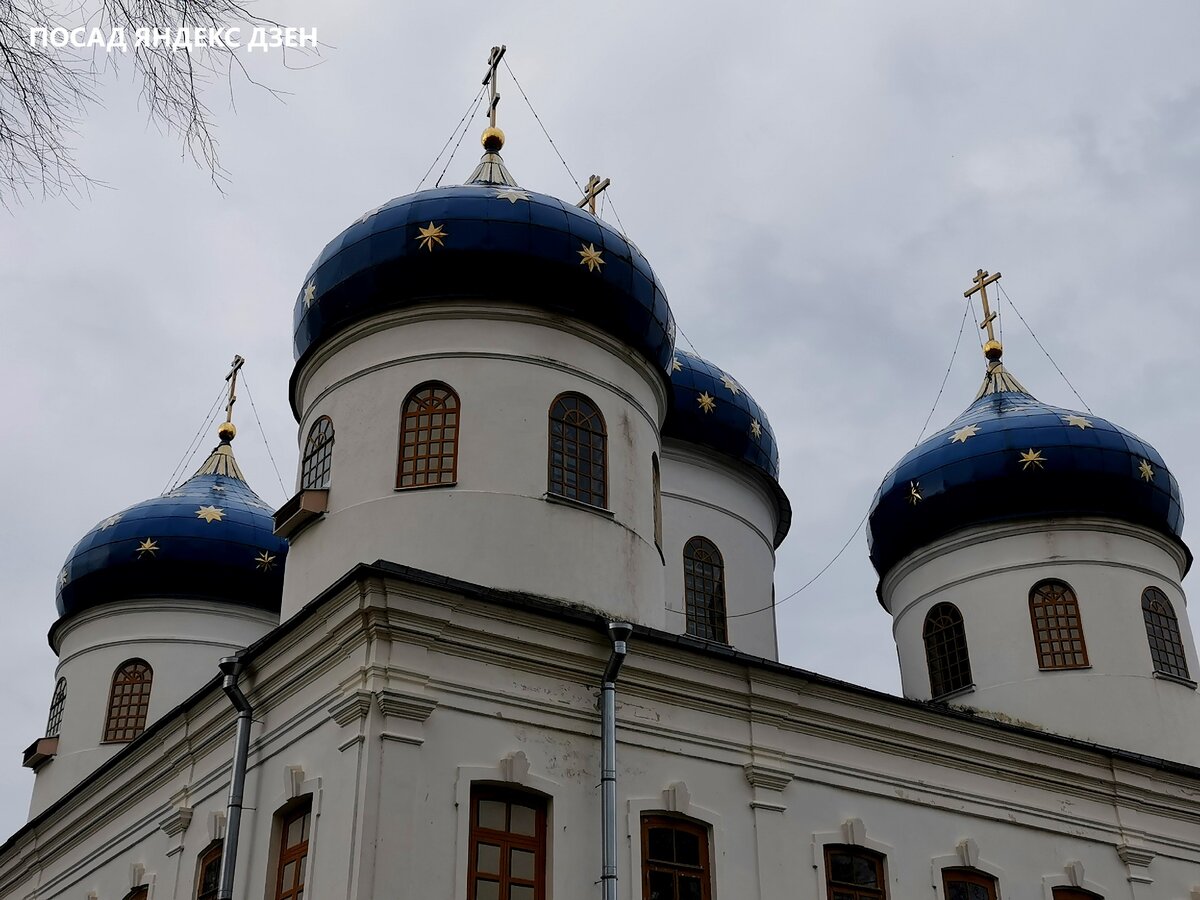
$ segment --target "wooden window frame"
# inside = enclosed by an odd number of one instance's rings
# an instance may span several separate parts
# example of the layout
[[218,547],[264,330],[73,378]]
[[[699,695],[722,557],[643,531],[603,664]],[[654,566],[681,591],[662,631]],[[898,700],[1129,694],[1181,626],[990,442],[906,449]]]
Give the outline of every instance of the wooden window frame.
[[[839,899],[844,896],[854,900],[887,900],[886,855],[859,845],[845,844],[826,844],[824,848],[826,896],[829,900],[834,900],[835,894]],[[843,853],[869,860],[875,865],[877,887],[834,881],[832,857],[834,853]]]
[[[1165,592],[1152,585],[1144,589],[1141,596],[1141,605],[1148,643],[1155,674],[1191,682],[1190,671],[1178,619],[1173,605]],[[1156,604],[1161,608],[1155,609]]]
[[[196,886],[194,894],[196,900],[215,900],[219,891],[219,885],[221,866],[223,859],[223,839],[217,839],[208,845],[197,858],[197,865]],[[217,865],[217,883],[209,890],[204,890],[204,877],[206,869],[215,861]]]
[[[128,743],[145,732],[153,683],[153,669],[145,659],[133,658],[122,662],[114,671],[111,681],[109,699],[106,708],[105,723],[102,743]],[[134,667],[143,667],[146,675],[136,680],[121,678],[121,674]],[[118,698],[138,699],[136,703],[132,702],[117,704]],[[132,716],[124,710],[134,710]],[[129,688],[129,690],[117,690],[120,688]]]
[[[658,813],[642,813],[641,820],[642,897],[651,897],[650,877],[651,871],[668,872],[674,875],[687,874],[699,876],[702,893],[701,900],[712,900],[712,875],[710,837],[710,828],[704,823],[692,819]],[[664,827],[690,834],[698,838],[700,851],[700,866],[694,866],[678,863],[651,859],[649,848],[649,833],[651,829]]]
[[[685,543],[683,551],[685,624],[686,634],[722,643],[728,643],[726,582],[723,555],[713,541],[701,535],[695,535]],[[711,576],[696,571],[700,565],[715,571]],[[706,553],[709,559],[700,559],[696,553]]]
[[315,420],[309,430],[301,460],[301,490],[328,489],[331,484],[333,446],[337,437],[332,420],[328,415],[322,415]]
[[149,894],[149,884],[139,885],[131,889],[121,900],[148,900]]
[[57,680],[49,709],[45,737],[55,737],[59,736],[64,713],[67,690],[67,682],[64,676]]
[[[461,425],[461,400],[456,391],[444,382],[433,380],[416,385],[406,396],[400,410],[400,448],[397,461],[396,490],[406,490],[449,486],[457,483],[457,466]],[[436,407],[411,406],[425,402],[419,395],[433,391],[434,396],[427,399],[440,401],[443,405]],[[422,416],[430,416],[431,421],[422,428],[420,422]],[[434,453],[429,450],[435,443],[441,445],[441,452]],[[405,464],[411,460],[413,464],[413,472],[405,472]],[[453,429],[453,436],[449,441],[444,436],[446,429]],[[442,416],[441,423],[435,426],[431,422],[434,416]],[[435,427],[441,435],[436,442],[431,437]],[[434,481],[418,479],[427,478],[432,472],[439,477]],[[426,440],[420,440],[421,431],[427,432]],[[447,443],[452,444],[449,454],[444,448]],[[413,479],[411,484],[404,484],[405,477]],[[442,392],[445,396],[437,397],[437,392]],[[453,407],[444,404],[452,400]],[[453,416],[453,423],[446,421]]]
[[[597,404],[585,395],[575,392],[565,392],[558,395],[550,405],[548,414],[547,469],[547,493],[568,501],[607,510],[609,497],[608,480],[607,431],[604,417]],[[582,492],[579,485],[579,464],[583,460],[580,449],[586,434],[589,457],[586,461],[589,471],[588,480],[590,487]],[[576,428],[575,454],[566,454],[566,428]],[[566,463],[569,458],[574,460],[575,486],[568,484],[568,477],[573,468]],[[561,453],[563,465],[555,466],[555,452]],[[591,413],[583,415],[578,404],[586,404]],[[555,423],[561,424],[562,434],[555,436]],[[556,452],[555,443],[556,439],[563,443],[562,449]],[[600,478],[595,477],[594,468],[600,466]],[[566,407],[567,401],[574,401],[575,407]],[[599,492],[594,489],[597,480],[600,486]],[[597,445],[600,460],[596,461]],[[564,407],[559,415],[560,403]]]
[[949,898],[950,885],[952,880],[970,885],[981,886],[987,888],[989,895],[988,900],[998,900],[998,879],[987,873],[977,869],[957,867],[942,869],[944,897]]
[[1070,585],[1058,579],[1045,579],[1035,584],[1029,592],[1029,610],[1039,670],[1054,671],[1089,668],[1089,661],[1078,599]]
[[[307,876],[311,845],[312,823],[312,800],[311,796],[277,814],[276,818],[279,823],[278,842],[276,849],[274,862],[270,870],[273,877],[272,900],[295,900],[298,894],[306,892]],[[309,820],[307,829],[302,825],[301,840],[292,846],[287,844],[288,832],[292,824],[307,816]],[[285,890],[283,876],[287,865],[293,862],[297,863],[296,877],[292,886]]]
[[1080,888],[1072,886],[1061,886],[1052,888],[1052,896],[1053,900],[1104,900],[1102,895]]
[[[547,888],[547,799],[542,795],[516,790],[501,785],[479,784],[471,786],[468,831],[467,900],[476,900],[477,879],[481,876],[488,882],[492,873],[478,871],[478,846],[482,844],[500,847],[500,871],[496,876],[499,897],[509,897],[509,888],[516,886],[533,887],[534,900],[545,900]],[[479,826],[479,806],[481,801],[493,801],[524,806],[535,809],[534,835],[531,836]],[[534,853],[534,879],[519,878],[510,874],[510,852],[513,848]],[[511,811],[506,809],[506,815],[511,821]]]
[[[955,604],[944,601],[936,604],[926,614],[922,630],[931,694],[934,699],[951,695],[970,688],[973,684],[968,645],[965,633],[965,624],[961,612]],[[948,625],[937,625],[935,630],[931,629],[931,621],[950,615],[951,620]]]

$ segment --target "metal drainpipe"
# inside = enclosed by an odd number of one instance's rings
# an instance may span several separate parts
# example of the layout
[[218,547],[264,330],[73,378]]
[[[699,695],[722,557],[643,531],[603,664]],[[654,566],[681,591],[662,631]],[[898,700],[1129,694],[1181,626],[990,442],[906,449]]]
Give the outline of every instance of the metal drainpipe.
[[238,679],[245,666],[239,657],[226,657],[221,660],[219,666],[223,675],[222,688],[237,711],[237,731],[230,790],[227,808],[226,830],[222,852],[222,867],[216,900],[232,900],[243,800],[243,795],[252,720],[252,707],[238,685]]
[[621,622],[609,622],[608,628],[612,649],[602,677],[601,701],[603,858],[602,885],[602,900],[618,900],[617,847],[616,751],[615,683],[628,651],[627,641],[633,630],[632,624]]

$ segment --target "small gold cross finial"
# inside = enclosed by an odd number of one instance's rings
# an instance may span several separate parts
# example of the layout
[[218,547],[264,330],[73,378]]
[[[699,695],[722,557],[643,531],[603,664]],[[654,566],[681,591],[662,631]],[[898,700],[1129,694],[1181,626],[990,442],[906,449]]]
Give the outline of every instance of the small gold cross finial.
[[227,414],[225,422],[218,429],[218,436],[223,440],[231,440],[236,433],[236,429],[232,424],[232,410],[237,398],[236,393],[237,375],[246,360],[239,355],[235,355],[231,365],[231,369],[225,380],[229,382],[229,391],[226,409]]
[[497,126],[497,109],[500,99],[497,83],[497,68],[506,50],[506,45],[492,46],[488,60],[488,69],[481,84],[489,87],[489,127],[484,131],[483,140],[485,149],[495,152],[503,146],[503,134]]
[[607,178],[602,179],[593,173],[590,177],[584,189],[584,197],[575,205],[579,208],[587,207],[590,213],[596,215],[596,198],[611,184],[611,180]]
[[999,314],[991,310],[986,290],[987,286],[996,282],[1002,277],[1000,271],[992,275],[980,268],[973,280],[974,286],[963,294],[968,299],[977,292],[981,293],[984,318],[979,328],[987,330],[988,340],[984,347],[984,354],[991,362],[998,362],[1002,355],[1003,349],[1001,344],[996,338],[993,323]]

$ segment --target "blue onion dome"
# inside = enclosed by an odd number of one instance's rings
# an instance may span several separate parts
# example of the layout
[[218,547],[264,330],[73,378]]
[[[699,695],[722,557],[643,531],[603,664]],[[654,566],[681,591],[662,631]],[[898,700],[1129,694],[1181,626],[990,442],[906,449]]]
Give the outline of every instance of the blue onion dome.
[[952,423],[908,452],[884,479],[870,509],[868,537],[871,559],[881,578],[907,554],[960,529],[1005,521],[1070,517],[1105,517],[1150,528],[1180,545],[1190,565],[1191,555],[1182,540],[1183,508],[1179,485],[1157,450],[1127,430],[1096,416],[1038,402],[995,358],[975,401]]
[[532,306],[589,323],[636,350],[665,374],[673,350],[675,326],[663,287],[645,257],[631,241],[591,213],[553,197],[518,187],[499,156],[498,129],[487,129],[484,157],[466,184],[424,190],[396,198],[364,213],[329,243],[314,262],[299,289],[294,308],[294,350],[298,367],[323,342],[351,325],[379,313],[431,301],[455,299],[492,301]]
[[670,361],[671,393],[668,412],[661,431],[662,436],[700,446],[748,466],[765,477],[774,494],[780,514],[774,543],[777,548],[790,528],[792,511],[789,500],[779,485],[779,452],[774,433],[764,411],[744,387],[725,371],[698,356],[677,350]]
[[57,609],[61,618],[111,602],[137,598],[185,598],[211,600],[279,612],[287,543],[273,534],[272,511],[247,484],[232,453],[230,442],[235,433],[233,424],[224,423],[219,432],[221,441],[194,476],[168,493],[134,505],[101,521],[73,547],[60,573],[57,586]]

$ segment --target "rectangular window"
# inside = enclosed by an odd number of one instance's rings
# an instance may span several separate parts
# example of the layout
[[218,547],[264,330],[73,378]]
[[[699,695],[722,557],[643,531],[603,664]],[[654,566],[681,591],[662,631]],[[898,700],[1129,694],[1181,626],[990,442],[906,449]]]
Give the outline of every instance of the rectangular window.
[[545,900],[546,840],[546,807],[544,801],[532,795],[486,786],[472,788],[471,800],[468,872],[468,900]]
[[305,882],[311,820],[311,801],[281,816],[281,827],[277,865],[275,869],[275,883],[274,900],[303,900],[305,893]]
[[647,900],[711,900],[711,873],[709,861],[708,830],[704,825],[685,819],[650,815],[642,818],[643,897]]

